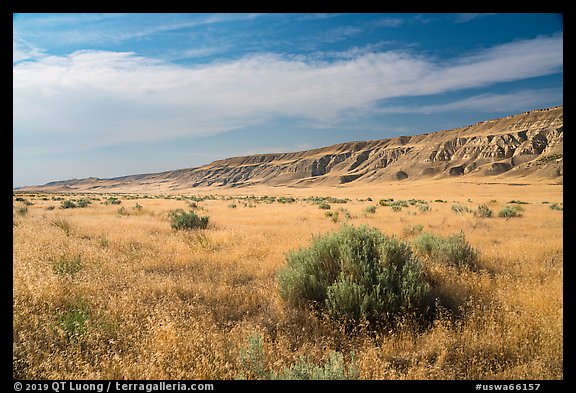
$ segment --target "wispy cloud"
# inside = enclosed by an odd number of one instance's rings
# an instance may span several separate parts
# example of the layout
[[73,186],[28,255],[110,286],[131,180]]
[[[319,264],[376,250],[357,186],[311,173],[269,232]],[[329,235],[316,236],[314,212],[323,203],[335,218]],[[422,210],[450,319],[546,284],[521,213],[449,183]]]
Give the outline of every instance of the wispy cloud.
[[440,104],[416,106],[392,106],[381,108],[379,113],[406,113],[429,114],[449,112],[457,111],[470,110],[487,113],[516,112],[522,111],[528,108],[542,108],[557,104],[562,103],[563,90],[559,88],[553,88],[551,89],[527,89],[501,94],[489,93],[477,95],[463,99]]
[[39,40],[46,34],[46,29],[50,29],[50,42],[73,44],[92,44],[125,41],[149,36],[160,33],[175,32],[181,30],[239,21],[253,20],[265,14],[251,13],[239,13],[227,14],[159,14],[153,20],[142,17],[139,23],[133,22],[140,19],[132,14],[77,14],[35,15],[27,19],[18,19],[15,23],[15,34],[25,34]]
[[[359,51],[356,55],[333,62],[320,62],[269,54],[245,57],[240,59],[191,67],[179,66],[125,52],[95,51],[79,51],[67,56],[46,56],[34,61],[16,63],[13,69],[14,137],[40,141],[38,147],[45,149],[83,149],[127,143],[149,142],[203,136],[261,124],[280,117],[333,126],[343,119],[365,114],[366,108],[377,108],[379,103],[389,98],[436,94],[562,72],[562,35],[555,35],[505,44],[449,61],[435,61],[422,56],[400,51],[368,52]],[[514,97],[483,96],[469,101],[467,105],[489,108]],[[452,110],[454,106],[435,106],[427,110]]]
[[464,23],[481,18],[488,16],[495,15],[494,13],[459,13],[454,15],[454,19],[453,19],[455,23]]

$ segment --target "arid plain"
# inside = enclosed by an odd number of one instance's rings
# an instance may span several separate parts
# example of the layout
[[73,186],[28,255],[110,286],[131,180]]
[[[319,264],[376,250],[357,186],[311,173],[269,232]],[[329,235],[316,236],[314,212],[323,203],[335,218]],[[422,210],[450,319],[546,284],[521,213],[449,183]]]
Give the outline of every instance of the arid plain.
[[[193,193],[117,193],[14,193],[13,234],[14,379],[175,379],[296,378],[303,369],[334,377],[369,379],[563,379],[563,238],[562,185],[551,181],[511,182],[460,178],[440,180],[410,180],[353,186],[296,188],[255,186],[239,190],[200,188]],[[475,269],[459,269],[424,256],[419,257],[438,297],[443,299],[424,323],[407,314],[381,330],[361,323],[352,330],[311,308],[294,307],[279,295],[278,273],[286,264],[287,253],[310,245],[315,237],[339,230],[344,225],[373,227],[410,245],[425,232],[444,237],[462,232],[479,257]],[[175,230],[170,226],[170,211],[181,209],[210,217],[207,229]],[[498,213],[507,206],[519,206],[521,217],[499,217]],[[493,211],[491,218],[477,214],[481,204]],[[86,207],[64,208],[67,200]]]

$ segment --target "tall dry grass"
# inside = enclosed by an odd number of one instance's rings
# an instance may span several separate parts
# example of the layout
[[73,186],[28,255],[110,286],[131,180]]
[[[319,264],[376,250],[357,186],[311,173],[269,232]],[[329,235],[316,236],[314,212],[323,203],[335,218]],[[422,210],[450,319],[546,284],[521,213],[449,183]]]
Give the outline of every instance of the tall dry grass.
[[[59,209],[60,202],[27,195],[33,203],[25,214],[17,213],[18,203],[14,201],[13,252],[14,306],[13,377],[25,379],[232,379],[247,374],[241,359],[251,336],[261,336],[264,368],[277,373],[295,364],[302,355],[317,365],[327,361],[334,350],[344,355],[345,361],[353,353],[362,379],[563,379],[562,292],[562,212],[553,210],[540,201],[561,202],[561,189],[517,198],[528,200],[523,218],[477,218],[471,213],[456,214],[450,209],[454,200],[473,209],[484,202],[496,212],[517,196],[504,186],[468,191],[466,198],[433,190],[409,194],[409,190],[370,190],[349,195],[352,201],[332,208],[345,207],[351,215],[348,224],[372,226],[410,242],[417,234],[408,229],[422,224],[422,230],[445,236],[461,231],[479,252],[478,270],[464,271],[429,260],[423,260],[445,306],[425,327],[407,317],[386,331],[375,332],[361,326],[352,334],[312,311],[292,308],[283,303],[278,293],[276,273],[285,263],[285,254],[292,249],[310,245],[313,236],[335,230],[342,224],[329,220],[318,206],[301,201],[289,204],[252,203],[253,207],[245,207],[242,200],[222,198],[197,202],[199,214],[211,217],[207,231],[172,231],[167,214],[173,209],[189,209],[187,200],[119,197],[127,214],[118,214],[119,205],[104,205],[97,201],[85,208]],[[385,198],[426,198],[431,210],[422,212],[415,206],[396,211],[379,205],[374,214],[365,214],[365,208]],[[315,190],[308,195],[335,195]],[[358,201],[370,195],[374,201]],[[447,203],[431,202],[443,198]],[[131,208],[138,203],[143,209]]]

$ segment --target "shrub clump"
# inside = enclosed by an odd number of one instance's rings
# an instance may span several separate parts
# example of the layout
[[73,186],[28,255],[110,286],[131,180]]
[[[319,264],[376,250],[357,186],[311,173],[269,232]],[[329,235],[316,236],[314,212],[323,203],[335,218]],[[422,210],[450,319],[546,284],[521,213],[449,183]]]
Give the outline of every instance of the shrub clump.
[[297,362],[290,365],[282,367],[279,372],[271,371],[267,365],[269,362],[264,353],[264,344],[262,338],[259,334],[253,334],[248,339],[247,346],[240,351],[240,360],[243,370],[237,379],[281,380],[354,380],[360,378],[360,369],[359,365],[355,359],[354,352],[352,352],[348,364],[345,360],[341,352],[331,351],[329,355],[329,359],[324,363],[317,364],[311,361],[308,357],[300,356]]
[[499,217],[503,217],[508,219],[514,217],[520,217],[523,215],[524,209],[522,206],[518,205],[508,205],[506,206],[500,210],[498,215]]
[[476,250],[467,242],[463,233],[461,232],[445,238],[427,232],[423,232],[414,242],[414,248],[417,253],[431,258],[440,262],[453,265],[462,268],[475,268],[478,260],[478,256]]
[[480,217],[489,218],[493,216],[493,211],[485,204],[481,204],[483,205],[479,205],[476,212],[475,213],[476,216]]
[[169,216],[171,224],[171,228],[177,230],[202,229],[206,228],[208,224],[209,218],[208,216],[203,216],[201,217],[192,211],[186,213],[182,208],[169,212]]
[[71,200],[65,200],[61,202],[61,209],[64,209],[75,208],[78,206]]
[[364,210],[365,213],[368,214],[375,214],[376,212],[376,206],[370,205],[372,206],[367,206]]
[[287,266],[279,272],[280,295],[283,299],[295,305],[312,305],[319,311],[325,311],[334,320],[357,322],[363,320],[376,324],[389,323],[389,317],[406,312],[425,311],[431,288],[427,281],[423,267],[413,255],[409,246],[393,237],[388,237],[376,229],[363,226],[357,228],[344,225],[340,231],[316,238],[310,247],[291,252],[286,256]]
[[80,255],[74,255],[62,254],[60,258],[54,261],[52,266],[54,274],[63,275],[70,275],[72,276],[81,271],[83,267]]
[[451,208],[451,209],[456,213],[460,214],[471,211],[468,208],[468,207],[457,204],[453,204]]

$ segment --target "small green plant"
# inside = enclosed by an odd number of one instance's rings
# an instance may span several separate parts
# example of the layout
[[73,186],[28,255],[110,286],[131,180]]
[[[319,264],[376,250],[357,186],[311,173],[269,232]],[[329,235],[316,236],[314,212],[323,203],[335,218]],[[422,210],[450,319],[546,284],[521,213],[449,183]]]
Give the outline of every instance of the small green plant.
[[476,211],[474,212],[475,216],[487,218],[489,218],[493,216],[493,211],[485,204],[481,204],[483,205],[479,205]]
[[296,199],[292,197],[282,197],[284,196],[277,198],[276,201],[283,204],[288,203],[292,203],[296,202]]
[[379,201],[379,205],[384,206],[389,206],[390,203],[394,201],[394,198],[385,198],[387,199],[382,199]]
[[453,265],[462,268],[475,268],[478,260],[478,255],[475,249],[467,242],[463,233],[461,232],[445,238],[427,232],[423,232],[413,243],[415,251],[419,254],[427,256],[440,262]]
[[238,379],[259,379],[266,380],[270,379],[271,374],[266,367],[266,361],[263,349],[263,338],[258,334],[254,333],[248,337],[248,342],[245,348],[240,351],[240,359],[242,367],[245,372],[240,375]]
[[192,211],[187,213],[181,209],[180,209],[169,212],[169,217],[171,224],[171,228],[177,230],[204,229],[208,226],[209,217],[205,216],[201,217]]
[[61,209],[64,209],[75,208],[78,206],[71,200],[65,200],[61,202]]
[[117,210],[117,214],[120,216],[129,216],[130,214],[130,212],[126,209],[123,207],[122,207]]
[[508,219],[514,217],[520,217],[523,215],[524,209],[519,205],[507,205],[499,211],[498,216],[501,217]]
[[426,308],[430,289],[422,265],[413,256],[409,246],[392,237],[388,237],[376,229],[363,226],[357,228],[344,225],[340,231],[315,239],[311,247],[290,252],[286,257],[287,265],[278,274],[280,294],[283,299],[293,305],[313,306],[320,311],[325,311],[333,319],[347,322],[348,327],[364,319],[377,326],[391,322],[390,317],[399,313],[421,311]]
[[529,203],[524,201],[518,200],[512,200],[506,203],[517,204],[529,204]]
[[420,212],[424,213],[429,211],[431,210],[429,205],[425,204],[421,204],[423,205],[419,205],[419,207],[418,207],[420,211]]
[[53,219],[51,222],[52,225],[63,230],[66,236],[70,236],[72,229],[70,224],[67,220],[63,219]]
[[447,203],[447,200],[437,199],[433,202],[442,203]]
[[77,203],[77,207],[81,208],[85,208],[86,207],[93,202],[90,200],[86,198],[81,198]]
[[468,207],[457,204],[453,204],[451,208],[455,213],[462,214],[470,211]]
[[555,210],[563,211],[563,206],[562,208],[561,204],[555,203],[553,203],[549,205],[550,209]]
[[72,301],[67,302],[63,310],[57,313],[57,323],[59,327],[64,333],[67,340],[72,341],[81,341],[88,331],[88,323],[90,316],[90,307],[86,300],[79,296]]
[[318,205],[319,210],[320,209],[327,210],[331,209],[331,206],[329,204],[325,203],[322,203]]
[[338,211],[327,211],[323,214],[332,221],[336,223],[339,221],[339,215]]
[[106,205],[110,204],[115,205],[121,204],[121,200],[115,197],[109,197],[105,202]]
[[363,211],[365,212],[363,213],[371,214],[375,214],[376,212],[376,206],[367,206]]
[[423,230],[424,226],[420,224],[416,224],[418,225],[408,226],[406,226],[403,230],[404,237],[405,236],[414,236],[420,234]]
[[189,207],[192,208],[198,208],[197,202],[196,201],[192,201],[188,203]]
[[23,202],[21,203],[25,206],[29,206],[33,205],[33,203],[26,199],[21,197],[19,197],[14,200],[21,202]]
[[360,374],[360,368],[356,361],[352,352],[350,364],[346,367],[343,355],[333,350],[329,355],[329,359],[323,364],[316,364],[310,361],[307,357],[301,356],[296,363],[288,367],[283,367],[280,372],[274,375],[273,379],[288,380],[355,380],[359,378]]
[[99,244],[101,248],[108,248],[109,245],[109,241],[105,235],[101,235],[99,238]]
[[307,357],[300,356],[297,362],[289,366],[282,367],[278,372],[273,372],[268,369],[266,357],[264,353],[264,345],[262,337],[259,334],[255,333],[248,337],[247,344],[240,352],[240,361],[243,370],[237,379],[280,380],[343,380],[350,379],[354,380],[360,378],[360,368],[355,359],[354,352],[351,353],[349,364],[346,363],[342,354],[336,351],[331,351],[328,360],[324,363],[316,364]]
[[238,206],[234,203],[230,203],[232,204],[228,204],[228,208],[233,208],[233,209],[237,207]]
[[81,271],[83,267],[80,255],[76,255],[62,254],[58,259],[53,262],[53,273],[60,275],[70,275],[72,276]]
[[391,207],[394,212],[398,212],[402,210],[402,207],[399,205],[395,205],[391,206]]
[[16,213],[20,215],[21,216],[26,216],[28,213],[28,207],[26,206],[18,206],[20,207],[16,208]]
[[133,208],[133,209],[137,211],[141,211],[143,210],[143,206],[138,203],[137,202]]

